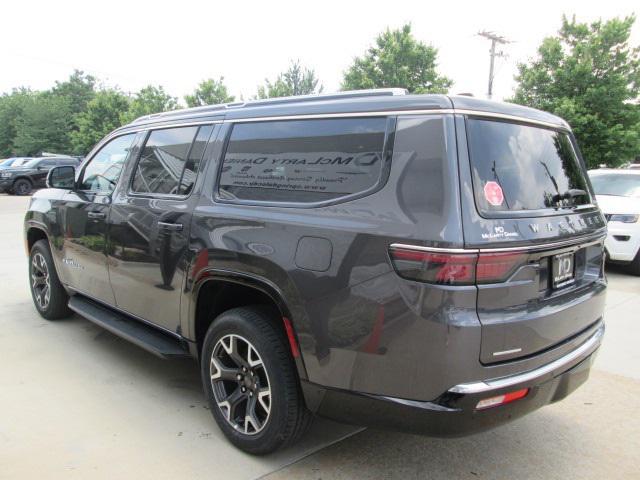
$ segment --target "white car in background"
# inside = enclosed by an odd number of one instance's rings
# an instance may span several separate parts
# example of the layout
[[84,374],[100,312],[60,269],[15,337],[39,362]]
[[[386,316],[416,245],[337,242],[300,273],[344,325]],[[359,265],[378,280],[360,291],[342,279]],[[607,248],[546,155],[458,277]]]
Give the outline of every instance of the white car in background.
[[605,244],[607,259],[613,262],[629,264],[634,274],[640,275],[640,169],[600,169],[588,171],[595,192],[598,204],[608,222],[608,234]]

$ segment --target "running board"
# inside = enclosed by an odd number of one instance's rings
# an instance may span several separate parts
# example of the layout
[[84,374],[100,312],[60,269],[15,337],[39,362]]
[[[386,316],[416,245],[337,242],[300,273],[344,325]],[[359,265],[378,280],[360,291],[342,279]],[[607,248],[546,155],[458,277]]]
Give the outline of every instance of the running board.
[[190,357],[187,347],[179,340],[157,329],[109,308],[80,295],[74,295],[69,300],[68,305],[70,309],[101,327],[122,338],[129,341],[155,355],[163,359],[181,357]]

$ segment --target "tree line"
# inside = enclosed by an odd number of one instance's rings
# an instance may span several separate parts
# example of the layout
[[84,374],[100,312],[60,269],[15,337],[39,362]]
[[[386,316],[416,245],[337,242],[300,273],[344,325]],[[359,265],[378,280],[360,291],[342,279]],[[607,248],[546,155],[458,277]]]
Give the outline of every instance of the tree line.
[[[559,34],[544,39],[535,57],[518,65],[515,94],[509,101],[545,110],[560,116],[571,124],[589,166],[603,164],[618,165],[640,154],[640,109],[638,102],[640,87],[640,48],[629,46],[629,36],[636,17],[632,16],[587,24],[563,16]],[[162,86],[150,85],[132,94],[126,94],[118,88],[103,86],[96,77],[77,70],[68,79],[45,91],[35,91],[22,87],[0,97],[0,157],[15,155],[28,156],[51,151],[85,155],[106,133],[143,115],[180,108],[235,102],[223,77],[206,79],[181,101],[166,92]],[[412,93],[447,93],[454,82],[438,72],[437,48],[417,40],[412,34],[410,24],[397,29],[389,29],[379,34],[372,45],[360,56],[356,58],[343,74],[341,90],[400,87]],[[321,93],[323,88],[314,70],[293,60],[286,71],[258,86],[254,99]]]

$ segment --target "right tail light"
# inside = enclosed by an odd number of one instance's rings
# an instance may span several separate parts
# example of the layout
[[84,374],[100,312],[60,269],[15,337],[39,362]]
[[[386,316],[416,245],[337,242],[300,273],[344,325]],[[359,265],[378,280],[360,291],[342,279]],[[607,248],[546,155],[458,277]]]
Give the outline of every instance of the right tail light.
[[426,251],[405,247],[392,246],[389,250],[390,257],[396,271],[401,277],[422,282],[447,285],[467,285],[504,282],[522,265],[526,262],[527,256],[525,252],[490,253],[450,253]]

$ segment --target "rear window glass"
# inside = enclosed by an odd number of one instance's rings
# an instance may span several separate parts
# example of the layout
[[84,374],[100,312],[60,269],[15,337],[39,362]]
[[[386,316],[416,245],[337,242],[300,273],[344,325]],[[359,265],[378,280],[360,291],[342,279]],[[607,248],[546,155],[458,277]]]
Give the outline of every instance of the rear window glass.
[[381,173],[386,124],[386,118],[354,118],[346,119],[297,120],[247,123],[234,125],[224,158],[220,180],[219,194],[222,198],[263,201],[308,203],[328,200],[367,191],[378,183]]
[[469,118],[467,124],[468,139],[476,200],[480,211],[487,213],[506,211],[518,211],[567,208],[590,203],[585,173],[578,160],[568,135],[554,130],[497,121]]
[[640,198],[640,174],[596,174],[591,176],[591,181],[596,195],[605,195],[631,197]]

